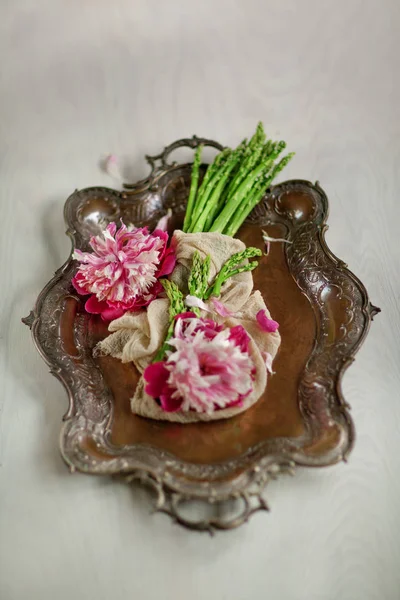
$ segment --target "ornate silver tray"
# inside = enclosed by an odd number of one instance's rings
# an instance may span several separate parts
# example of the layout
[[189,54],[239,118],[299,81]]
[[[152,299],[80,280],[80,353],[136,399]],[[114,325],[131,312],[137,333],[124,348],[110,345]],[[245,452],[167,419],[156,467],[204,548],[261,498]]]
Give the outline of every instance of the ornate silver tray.
[[[364,286],[328,248],[324,239],[328,209],[327,197],[317,183],[296,180],[274,185],[241,229],[239,237],[247,244],[263,246],[259,228],[268,227],[269,235],[287,238],[290,244],[274,244],[254,274],[255,286],[260,289],[273,315],[281,324],[282,345],[274,365],[276,371],[263,398],[245,413],[225,421],[184,425],[151,421],[130,413],[129,401],[138,378],[134,368],[109,357],[94,358],[92,349],[108,332],[98,316],[85,314],[82,299],[76,296],[71,283],[76,267],[71,258],[58,270],[39,296],[34,309],[23,322],[30,326],[37,349],[67,390],[69,405],[61,431],[61,453],[70,470],[99,475],[118,475],[130,481],[138,480],[151,486],[156,492],[155,508],[172,516],[177,522],[190,528],[206,530],[234,528],[247,520],[253,512],[269,509],[262,491],[269,480],[298,466],[323,467],[346,459],[354,443],[354,426],[341,390],[341,380],[367,333],[372,319],[379,309],[370,303]],[[220,149],[219,143],[195,137],[174,142],[157,156],[146,157],[152,171],[147,178],[120,191],[98,187],[76,191],[66,201],[64,214],[73,248],[87,249],[89,238],[110,222],[123,218],[124,222],[152,226],[170,207],[173,212],[172,230],[181,224],[190,184],[190,164],[168,163],[171,152],[183,146],[194,148],[200,143]],[[194,519],[186,512],[192,500],[207,508],[206,514]]]

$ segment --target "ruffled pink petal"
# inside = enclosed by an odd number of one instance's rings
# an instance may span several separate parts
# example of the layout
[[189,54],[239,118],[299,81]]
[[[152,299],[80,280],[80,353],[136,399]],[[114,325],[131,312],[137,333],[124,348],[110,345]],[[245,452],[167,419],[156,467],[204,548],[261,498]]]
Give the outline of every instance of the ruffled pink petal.
[[[110,222],[106,228],[106,231],[109,233],[111,237],[114,237],[116,233],[117,227],[115,222]],[[122,226],[123,227],[125,227],[122,222],[121,220]]]
[[256,318],[258,323],[262,330],[269,333],[272,333],[277,331],[279,327],[279,323],[268,317],[266,312],[263,308],[257,313]]
[[160,229],[155,229],[152,234],[153,237],[157,237],[161,239],[164,243],[164,248],[162,252],[162,256],[160,255],[161,258],[164,254],[166,250],[166,247],[168,242],[169,236],[167,232]]
[[80,273],[76,273],[78,274],[72,279],[72,284],[76,291],[81,295],[88,295],[88,293],[85,288],[80,285],[79,281],[83,279],[82,278],[80,275]]
[[160,229],[155,229],[152,234],[151,234],[153,238],[157,238],[162,241],[162,246],[159,251],[158,258],[159,261],[161,262],[165,255],[167,251],[168,237],[169,237],[167,232]]
[[210,319],[202,319],[202,325],[199,329],[204,332],[206,339],[210,340],[216,338],[214,337],[225,328],[221,325],[219,325],[214,321]]
[[175,320],[182,319],[196,318],[196,317],[195,313],[188,311],[187,312],[181,313],[175,316]]
[[245,329],[240,325],[230,328],[230,334],[229,339],[235,343],[235,345],[239,347],[242,352],[247,353],[249,350],[250,338]]

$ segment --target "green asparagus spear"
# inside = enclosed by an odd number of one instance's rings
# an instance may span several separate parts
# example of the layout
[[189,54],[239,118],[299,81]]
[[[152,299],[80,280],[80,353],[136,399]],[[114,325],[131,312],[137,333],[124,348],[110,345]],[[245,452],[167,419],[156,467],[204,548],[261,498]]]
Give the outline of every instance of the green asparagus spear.
[[263,144],[265,142],[266,136],[264,130],[263,123],[261,122],[260,121],[257,125],[256,131],[250,140],[249,145],[250,150],[254,150],[259,144]]
[[259,124],[256,132],[244,151],[242,160],[240,164],[231,174],[228,182],[220,196],[217,204],[213,206],[207,217],[203,231],[209,231],[213,223],[234,192],[250,172],[256,165],[259,159],[267,161],[268,158],[272,166],[274,160],[268,156],[274,151],[276,145],[270,139],[263,145],[265,138],[265,134],[261,124]]
[[194,252],[192,261],[192,265],[188,281],[188,286],[189,294],[202,299],[207,289],[210,269],[210,257],[208,254],[203,261],[198,251]]
[[173,336],[175,324],[175,317],[186,310],[183,295],[175,283],[165,279],[160,279],[160,283],[162,284],[170,302],[169,309],[169,316],[170,322],[165,339],[152,362],[157,362],[163,359],[169,347],[168,341]]
[[215,177],[216,177],[233,151],[229,148],[224,148],[215,158],[213,162],[209,166],[204,177],[201,185],[198,191],[197,196],[193,210],[192,209],[191,219],[184,231],[189,232],[191,227],[195,222],[201,212],[201,207],[207,202],[207,198],[215,182]]
[[253,261],[246,264],[242,264],[246,261],[251,258],[262,255],[262,251],[257,248],[249,247],[244,250],[233,255],[228,259],[221,269],[213,282],[208,289],[204,296],[204,299],[208,299],[212,296],[219,296],[221,292],[221,286],[231,277],[245,271],[253,270],[258,265],[257,261]]
[[198,186],[200,158],[200,149],[196,151],[192,172],[192,183],[189,196],[188,205],[183,228],[185,232],[217,231],[233,235],[232,231],[236,232],[241,223],[262,197],[271,181],[287,163],[290,159],[291,155],[275,164],[277,158],[287,145],[284,141],[274,142],[267,140],[262,123],[258,123],[256,131],[248,143],[246,139],[234,150],[227,148],[218,154],[212,163],[208,168],[200,186]]
[[198,185],[199,173],[199,169],[200,165],[203,146],[199,145],[196,150],[193,163],[191,177],[191,183],[190,190],[185,216],[183,227],[183,231],[187,231],[187,228],[190,222],[196,196]]
[[254,169],[251,172],[241,184],[233,195],[227,202],[220,214],[215,221],[209,231],[214,231],[219,232],[223,231],[235,211],[251,189],[251,188],[256,181],[258,177],[260,177],[265,167],[263,163],[261,163]]
[[213,209],[217,206],[222,192],[232,172],[240,161],[243,153],[244,147],[242,142],[232,153],[219,173],[219,179],[208,198],[206,203],[204,204],[196,222],[191,226],[190,231],[193,232],[200,232],[204,231],[204,227],[208,216]]
[[230,223],[223,231],[224,234],[231,236],[235,235],[242,224],[250,213],[261,200],[265,194],[266,191],[277,174],[282,171],[292,158],[295,153],[290,153],[282,158],[280,162],[277,164],[269,175],[260,186],[256,187],[246,201],[234,215]]
[[254,143],[253,146],[250,146],[255,136],[254,135],[248,147],[246,155],[236,175],[230,184],[227,190],[226,197],[226,202],[228,203],[230,199],[235,192],[239,186],[250,173],[254,169],[258,163],[264,151],[264,147],[261,140],[258,144]]

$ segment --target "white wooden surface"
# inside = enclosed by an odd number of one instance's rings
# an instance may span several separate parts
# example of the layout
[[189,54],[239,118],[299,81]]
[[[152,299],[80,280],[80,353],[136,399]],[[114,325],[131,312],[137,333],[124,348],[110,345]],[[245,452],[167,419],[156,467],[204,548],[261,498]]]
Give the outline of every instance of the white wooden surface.
[[[399,8],[398,0],[134,0],[40,0],[19,2],[3,0],[0,6],[1,93],[0,144],[1,251],[0,336],[0,599],[5,600],[181,599],[278,600],[397,600],[400,596],[400,485],[399,170],[400,149]],[[359,438],[349,464],[320,471],[305,471],[271,485],[268,496],[273,513],[259,515],[241,529],[212,538],[174,527],[166,517],[148,515],[147,494],[113,482],[68,473],[57,452],[59,424],[67,403],[63,388],[47,371],[19,318],[28,314],[39,291],[66,257],[70,248],[62,219],[63,202],[74,188],[111,183],[96,164],[100,156],[111,151],[124,156],[128,176],[135,179],[145,174],[144,153],[157,153],[165,144],[194,132],[232,144],[251,131],[260,118],[271,135],[281,135],[298,154],[284,175],[320,181],[331,201],[329,245],[367,285],[372,301],[382,307],[366,343],[344,380],[344,389],[352,408]]]

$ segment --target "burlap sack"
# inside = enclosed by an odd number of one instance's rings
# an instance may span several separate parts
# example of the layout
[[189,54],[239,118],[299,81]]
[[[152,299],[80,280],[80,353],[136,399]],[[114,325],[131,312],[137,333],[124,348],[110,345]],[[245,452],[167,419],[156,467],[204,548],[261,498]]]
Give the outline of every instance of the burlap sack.
[[[257,312],[262,309],[267,310],[263,299],[259,291],[252,293],[253,281],[250,271],[239,274],[226,282],[222,288],[219,300],[236,315],[224,319],[217,314],[204,313],[205,316],[229,327],[240,324],[245,328],[251,338],[250,349],[251,356],[256,368],[256,375],[252,392],[244,401],[242,406],[218,410],[211,414],[199,413],[192,411],[165,412],[152,397],[148,396],[144,391],[145,381],[141,378],[131,401],[132,411],[136,414],[158,420],[165,420],[183,423],[216,420],[227,418],[244,411],[257,401],[265,389],[267,378],[265,359],[267,352],[274,359],[280,344],[279,332],[269,333],[262,331],[256,319]],[[150,304],[146,311],[138,313],[128,313],[111,323],[109,327],[110,335],[98,345],[97,350],[104,354],[113,356],[125,362],[133,362],[141,374],[153,360],[165,337],[168,326],[168,313],[169,301],[165,299],[157,299]],[[210,282],[231,255],[245,249],[245,245],[239,240],[215,233],[186,234],[177,230],[172,241],[176,244],[177,265],[171,277],[186,295],[187,289],[187,281],[192,261],[193,253],[197,250],[203,258],[209,253],[211,257]]]

